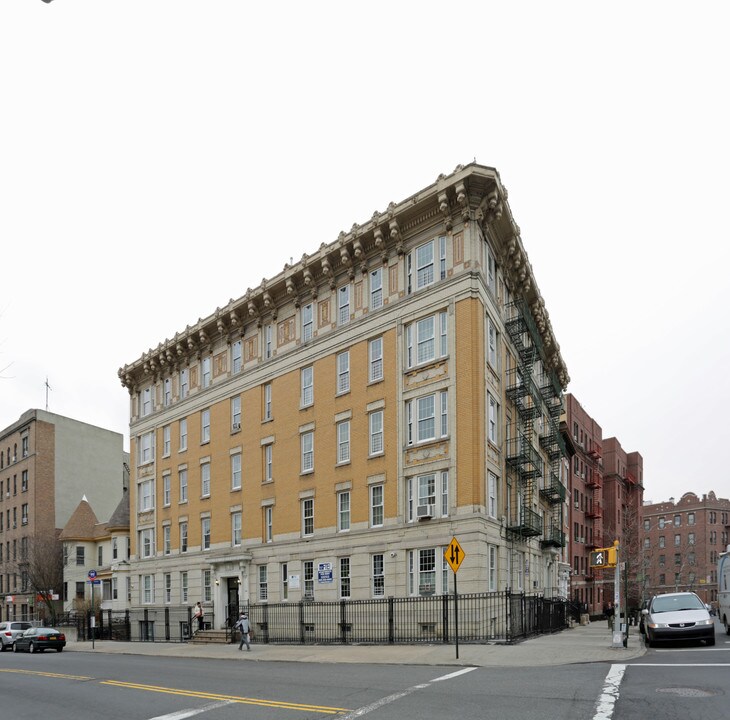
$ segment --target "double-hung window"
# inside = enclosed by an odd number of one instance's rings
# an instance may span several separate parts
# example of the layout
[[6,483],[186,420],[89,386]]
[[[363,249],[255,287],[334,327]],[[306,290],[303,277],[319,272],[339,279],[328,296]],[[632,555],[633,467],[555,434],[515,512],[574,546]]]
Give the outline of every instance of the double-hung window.
[[171,453],[171,425],[167,425],[162,428],[163,438],[163,457],[169,457]]
[[155,447],[154,438],[154,432],[152,431],[140,435],[138,449],[138,464],[142,465],[152,462],[154,458]]
[[375,382],[383,379],[383,338],[379,337],[370,340],[368,345],[369,361],[369,382]]
[[236,395],[230,399],[231,421],[231,426],[232,432],[238,432],[241,428],[241,395]]
[[182,418],[179,422],[179,450],[183,451],[187,449],[187,418]]
[[314,500],[311,498],[307,498],[302,501],[302,535],[305,537],[312,536],[314,532]]
[[372,591],[373,597],[384,597],[384,555],[379,553],[372,556]]
[[232,372],[237,373],[241,371],[242,367],[242,341],[238,340],[232,344],[231,348],[232,364]]
[[264,355],[265,359],[270,359],[273,355],[273,324],[267,324],[264,328]]
[[189,390],[189,373],[187,368],[185,368],[180,371],[179,379],[180,389],[180,398],[181,400],[186,398],[188,394]]
[[242,456],[240,452],[231,454],[231,490],[237,490],[241,489],[242,483]]
[[384,522],[384,496],[383,491],[384,489],[382,484],[370,486],[370,523],[371,527],[382,527]]
[[139,509],[140,513],[154,509],[154,480],[146,480],[138,484]]
[[350,461],[350,421],[348,420],[337,423],[337,464],[346,463]]
[[301,311],[302,337],[302,341],[305,342],[313,338],[313,304],[310,303],[302,306]]
[[268,421],[272,419],[272,387],[271,383],[266,383],[263,387],[263,420]]
[[339,566],[340,598],[346,599],[351,597],[351,565],[349,557],[340,558]]
[[488,351],[488,357],[487,357],[489,365],[496,370],[498,367],[498,333],[496,325],[490,317],[487,317],[487,329]]
[[201,524],[201,549],[206,550],[210,549],[211,545],[211,521],[209,517],[207,517],[202,519]]
[[202,359],[202,368],[201,372],[202,376],[202,386],[204,389],[210,387],[211,383],[212,376],[211,369],[212,364],[212,360],[210,356],[207,356]]
[[371,456],[383,454],[384,449],[384,441],[383,426],[384,410],[378,410],[369,414],[369,453]]
[[447,311],[442,311],[437,314],[419,320],[406,326],[405,334],[407,366],[409,368],[434,361],[447,355]]
[[314,463],[313,459],[314,455],[314,435],[313,431],[302,432],[300,436],[301,450],[301,473],[308,473],[314,471]]
[[338,494],[338,531],[342,532],[350,530],[350,491],[344,491],[339,493]]
[[301,407],[310,407],[313,403],[313,366],[307,366],[309,367],[302,368],[300,372],[301,380],[301,394],[300,401]]
[[338,300],[338,325],[343,325],[349,323],[350,319],[350,287],[349,284],[339,288],[337,296]]
[[172,402],[172,380],[168,376],[163,382],[163,403],[165,407],[169,407]]
[[407,441],[408,445],[431,441],[448,436],[448,391],[442,391],[407,401],[406,408]]
[[240,546],[242,541],[242,513],[238,511],[233,513],[232,514],[232,545],[236,547]]
[[182,522],[179,524],[180,544],[180,553],[186,553],[188,549],[188,522]]
[[383,305],[383,272],[381,267],[379,267],[370,271],[369,275],[370,287],[370,309],[375,310],[381,308]]
[[210,440],[210,409],[206,409],[201,411],[201,444],[208,443]]
[[187,469],[182,468],[178,470],[179,482],[179,502],[182,503],[187,502],[188,498],[188,484]]
[[337,394],[349,392],[350,388],[350,362],[349,351],[345,351],[337,355]]
[[205,462],[200,464],[201,472],[201,497],[209,497],[211,488],[211,472],[210,462]]
[[140,540],[139,544],[140,548],[140,556],[143,558],[149,558],[155,555],[154,538],[154,529],[149,529],[141,530],[139,536]]

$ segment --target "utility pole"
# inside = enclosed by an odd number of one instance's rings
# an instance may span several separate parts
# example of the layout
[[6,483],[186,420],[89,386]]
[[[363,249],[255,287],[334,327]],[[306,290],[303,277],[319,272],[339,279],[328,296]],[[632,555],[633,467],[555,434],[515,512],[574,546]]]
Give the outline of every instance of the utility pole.
[[614,540],[614,544],[616,561],[614,572],[614,622],[612,640],[612,647],[623,647],[621,627],[620,576],[620,544],[618,540]]

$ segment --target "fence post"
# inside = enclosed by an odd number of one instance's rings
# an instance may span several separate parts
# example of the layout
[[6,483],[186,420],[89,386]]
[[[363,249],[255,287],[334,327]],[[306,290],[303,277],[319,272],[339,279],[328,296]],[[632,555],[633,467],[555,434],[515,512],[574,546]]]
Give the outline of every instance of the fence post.
[[300,642],[305,645],[304,615],[304,606],[303,601],[299,601],[299,614],[300,636]]
[[394,644],[394,600],[393,596],[388,596],[388,640],[389,644]]
[[448,608],[448,604],[449,596],[445,592],[442,596],[442,607],[443,643],[449,643],[449,625]]
[[506,639],[507,643],[511,645],[513,632],[512,623],[512,611],[511,592],[509,588],[505,590],[505,617]]

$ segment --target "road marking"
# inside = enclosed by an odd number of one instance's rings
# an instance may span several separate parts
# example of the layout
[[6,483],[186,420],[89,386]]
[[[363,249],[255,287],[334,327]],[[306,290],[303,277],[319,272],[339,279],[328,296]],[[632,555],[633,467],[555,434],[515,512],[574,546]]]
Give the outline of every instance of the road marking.
[[190,690],[140,684],[109,680],[99,683],[115,687],[148,691],[187,697],[191,697],[221,701],[282,709],[295,710],[328,714],[336,714],[347,712],[348,708],[343,708],[260,699]]
[[233,703],[233,701],[228,700],[209,704],[197,709],[183,710],[152,718],[149,720],[183,720],[192,716],[210,711]]
[[426,683],[413,686],[402,691],[380,699],[370,704],[357,709],[343,716],[340,720],[353,720],[409,695],[420,689],[424,689],[436,682],[447,680],[477,669],[476,667],[469,667],[434,679]]
[[603,690],[597,702],[593,720],[611,720],[619,694],[619,689],[626,667],[625,663],[612,665],[605,679]]
[[633,667],[709,667],[730,667],[730,663],[636,663],[630,665]]
[[64,679],[83,680],[85,681],[94,679],[86,676],[80,676],[64,674],[17,669],[3,668],[0,672],[24,674],[47,677]]

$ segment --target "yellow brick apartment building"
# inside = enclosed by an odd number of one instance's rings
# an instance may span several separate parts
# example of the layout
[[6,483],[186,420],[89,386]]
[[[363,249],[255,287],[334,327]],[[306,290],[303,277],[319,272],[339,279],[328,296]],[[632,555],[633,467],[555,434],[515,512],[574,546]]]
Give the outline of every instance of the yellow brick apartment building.
[[238,604],[440,594],[453,590],[453,574],[443,555],[455,536],[466,554],[458,576],[459,593],[510,590],[566,596],[569,568],[564,553],[567,524],[565,448],[560,431],[563,392],[569,377],[498,173],[493,169],[471,163],[373,216],[229,303],[118,370],[121,382],[130,392],[131,469],[131,613],[150,623],[164,611],[180,613],[200,599],[210,623],[220,628]]

